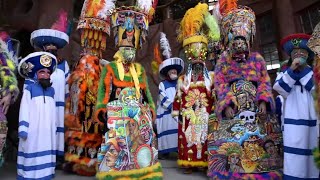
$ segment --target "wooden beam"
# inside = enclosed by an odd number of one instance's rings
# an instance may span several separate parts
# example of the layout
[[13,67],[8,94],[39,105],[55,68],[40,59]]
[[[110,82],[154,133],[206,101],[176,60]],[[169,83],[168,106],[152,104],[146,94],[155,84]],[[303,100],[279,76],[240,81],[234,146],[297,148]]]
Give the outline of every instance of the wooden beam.
[[156,10],[162,9],[165,8],[178,1],[179,0],[171,0],[171,1],[163,5],[157,6]]

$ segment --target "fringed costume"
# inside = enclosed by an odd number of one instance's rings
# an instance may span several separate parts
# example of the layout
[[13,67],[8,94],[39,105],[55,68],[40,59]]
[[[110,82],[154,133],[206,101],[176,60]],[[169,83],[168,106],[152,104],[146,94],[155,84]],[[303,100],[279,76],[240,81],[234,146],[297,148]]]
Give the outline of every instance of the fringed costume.
[[[51,78],[52,86],[55,90],[55,94],[54,98],[56,102],[56,107],[57,112],[56,117],[58,119],[57,142],[57,156],[59,160],[63,160],[64,152],[64,125],[65,99],[68,94],[69,89],[67,81],[70,73],[68,64],[66,60],[58,58],[58,63],[56,71],[51,74]],[[57,56],[57,51],[67,45],[69,41],[68,30],[68,25],[67,12],[61,9],[58,20],[52,25],[51,29],[42,29],[36,30],[32,32],[30,40],[31,44],[34,48],[38,48]],[[31,79],[25,79],[24,87],[31,84],[36,83]],[[59,162],[59,165],[63,163]]]
[[65,150],[65,162],[64,169],[67,171],[76,173],[85,176],[94,176],[96,173],[97,153],[102,140],[103,125],[101,126],[93,120],[94,113],[98,91],[98,85],[97,80],[99,79],[101,71],[101,60],[102,52],[106,47],[106,37],[110,32],[110,10],[115,6],[113,0],[97,0],[86,0],[84,3],[78,25],[78,27],[81,31],[81,44],[84,49],[81,55],[81,58],[69,78],[69,91],[70,95],[66,101],[65,122],[66,129],[65,136],[66,147]]
[[98,156],[97,179],[162,179],[162,169],[160,164],[157,160],[158,151],[157,148],[157,140],[153,128],[155,116],[155,107],[148,86],[148,82],[144,68],[138,63],[134,63],[136,51],[141,45],[143,40],[147,34],[149,21],[148,23],[149,14],[154,12],[153,6],[157,6],[150,0],[145,1],[138,1],[134,6],[128,7],[121,7],[114,10],[112,16],[112,22],[115,32],[116,43],[119,49],[114,56],[114,61],[103,67],[98,88],[98,95],[95,115],[95,119],[105,127],[106,132],[104,136]]
[[177,39],[184,44],[183,45],[188,62],[188,68],[186,74],[180,77],[177,84],[177,92],[173,104],[172,116],[177,118],[179,120],[178,131],[178,165],[183,168],[187,168],[185,173],[191,173],[192,168],[207,168],[207,137],[209,116],[214,108],[215,97],[213,89],[213,73],[208,72],[205,63],[206,55],[207,53],[208,41],[218,41],[220,38],[220,33],[217,21],[208,11],[208,5],[200,3],[196,6],[188,10],[181,22],[180,27],[180,32]]
[[[284,179],[319,179],[319,171],[317,168],[312,155],[312,150],[318,147],[319,128],[319,124],[316,113],[314,103],[312,92],[314,90],[313,75],[313,69],[305,63],[304,65],[300,59],[313,59],[314,54],[307,46],[307,42],[311,35],[301,34],[295,34],[287,37],[281,41],[281,45],[286,53],[291,57],[291,64],[295,64],[297,59],[298,59],[302,66],[296,69],[292,69],[292,65],[277,80],[273,88],[286,99],[284,106],[284,129],[283,133],[284,141]],[[300,52],[302,49],[306,53]]]
[[274,109],[274,105],[270,80],[263,57],[258,53],[249,51],[255,32],[255,14],[250,8],[242,6],[237,6],[236,1],[219,1],[222,15],[221,27],[222,31],[222,40],[227,50],[222,55],[215,68],[215,77],[214,82],[217,95],[216,114],[217,120],[214,125],[214,132],[209,142],[209,159],[208,176],[213,179],[281,179],[281,174],[277,170],[282,169],[282,141],[281,128],[275,115],[271,114]]
[[[48,72],[46,76],[49,78],[51,73],[56,70],[57,60],[55,56],[46,52],[36,52],[30,54],[20,61],[18,69],[20,75],[25,78],[33,79],[35,83],[28,85],[24,90],[21,102],[19,114],[19,124],[18,131],[19,141],[17,165],[17,180],[41,179],[45,179],[49,180],[54,178],[55,175],[57,142],[56,136],[58,128],[58,120],[56,117],[56,104],[54,98],[55,91],[50,85],[50,79],[44,79],[42,74]],[[44,85],[42,80],[47,80],[49,85]]]
[[[320,113],[319,109],[320,105],[320,23],[318,23],[314,30],[312,35],[307,44],[310,49],[315,53],[314,62],[313,73],[314,71],[314,82],[315,86],[314,97],[313,95],[315,102],[316,112],[318,116],[319,117],[320,117]],[[320,148],[319,150],[320,143],[320,139],[318,139],[318,148],[313,149],[314,159],[316,163],[316,165],[320,170]]]
[[161,32],[160,35],[160,46],[162,54],[165,59],[163,62],[159,51],[159,44],[157,43],[155,47],[155,56],[158,60],[153,61],[152,64],[155,64],[154,61],[159,67],[155,69],[158,71],[162,80],[159,85],[159,92],[157,104],[157,115],[156,122],[158,137],[158,147],[159,153],[164,155],[169,153],[178,151],[178,122],[177,118],[173,118],[171,114],[172,110],[173,101],[176,93],[176,89],[177,81],[179,76],[182,72],[184,68],[184,62],[182,59],[175,57],[171,57],[171,50],[169,42],[165,34]]
[[[17,84],[17,80],[14,72],[17,64],[17,57],[13,48],[13,45],[12,40],[8,35],[8,34],[4,32],[0,32],[0,77],[1,81],[0,88],[0,100],[4,99],[3,98],[11,95],[11,99],[8,99],[9,102],[10,100],[10,104],[14,103],[18,96],[19,92],[18,86]],[[6,142],[7,130],[8,130],[7,125],[7,120],[5,115],[3,112],[3,107],[0,107],[0,168],[3,164],[5,159],[4,158],[3,150],[5,146]]]

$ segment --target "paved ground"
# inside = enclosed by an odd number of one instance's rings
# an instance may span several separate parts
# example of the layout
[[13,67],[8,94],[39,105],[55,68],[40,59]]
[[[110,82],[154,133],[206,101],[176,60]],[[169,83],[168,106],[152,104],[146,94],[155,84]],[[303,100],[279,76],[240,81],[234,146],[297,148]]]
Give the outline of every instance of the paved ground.
[[[164,179],[167,180],[203,180],[208,179],[205,174],[204,172],[196,172],[190,175],[185,175],[182,170],[177,168],[177,165],[175,160],[161,160],[161,163],[163,167],[164,175]],[[1,169],[0,167],[0,179],[3,180],[14,180],[16,177],[16,168],[15,163],[10,163],[10,162],[5,164]],[[56,176],[55,180],[82,180],[93,179],[95,178],[84,177],[68,174],[67,174],[62,171],[56,171]]]

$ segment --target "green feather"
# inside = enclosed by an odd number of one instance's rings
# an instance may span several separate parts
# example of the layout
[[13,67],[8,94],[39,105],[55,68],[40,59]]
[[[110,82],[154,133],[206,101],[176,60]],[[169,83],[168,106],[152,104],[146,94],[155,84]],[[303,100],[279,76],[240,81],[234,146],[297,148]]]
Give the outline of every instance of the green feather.
[[317,167],[320,168],[320,152],[319,148],[317,148],[313,150],[314,160],[316,164]]
[[219,41],[220,39],[220,30],[217,19],[209,13],[207,13],[207,15],[205,17],[205,22],[207,26],[209,29],[208,36],[209,40],[214,41]]

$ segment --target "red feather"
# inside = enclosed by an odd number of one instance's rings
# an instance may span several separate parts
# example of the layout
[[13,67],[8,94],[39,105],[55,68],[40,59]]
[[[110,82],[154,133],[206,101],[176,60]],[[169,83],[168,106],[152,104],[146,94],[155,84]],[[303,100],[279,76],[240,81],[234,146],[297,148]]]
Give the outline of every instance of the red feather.
[[65,10],[61,10],[59,14],[59,17],[57,21],[52,25],[51,29],[57,30],[63,32],[67,33],[65,32],[67,32],[68,22],[67,12]]
[[152,7],[155,9],[156,9],[158,2],[158,0],[154,0],[153,3]]

